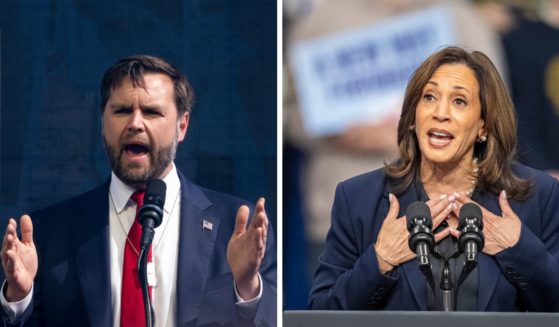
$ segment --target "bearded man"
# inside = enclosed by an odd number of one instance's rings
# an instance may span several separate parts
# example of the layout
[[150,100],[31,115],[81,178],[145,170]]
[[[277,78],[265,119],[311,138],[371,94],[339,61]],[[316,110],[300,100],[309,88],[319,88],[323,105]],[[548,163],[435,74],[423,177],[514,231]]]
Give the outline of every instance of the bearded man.
[[161,58],[140,55],[122,59],[107,70],[101,84],[102,135],[112,170],[110,178],[102,185],[86,193],[20,219],[21,238],[18,236],[16,219],[10,219],[5,233],[1,256],[5,279],[0,297],[4,321],[9,325],[74,326],[146,326],[137,263],[139,244],[131,234],[138,225],[137,209],[141,206],[147,183],[154,179],[164,180],[167,189],[161,226],[156,229],[151,249],[149,286],[156,326],[276,325],[276,262],[274,241],[262,198],[258,200],[255,207],[240,199],[203,188],[192,183],[176,169],[174,161],[178,143],[185,139],[195,94],[187,79],[175,68]]

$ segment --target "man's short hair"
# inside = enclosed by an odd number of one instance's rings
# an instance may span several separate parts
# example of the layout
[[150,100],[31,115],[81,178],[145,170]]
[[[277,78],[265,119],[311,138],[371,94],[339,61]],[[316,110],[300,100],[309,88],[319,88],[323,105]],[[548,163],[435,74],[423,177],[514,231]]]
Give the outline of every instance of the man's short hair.
[[100,92],[101,98],[101,112],[103,112],[107,102],[111,95],[112,90],[120,87],[124,78],[129,78],[134,87],[140,87],[145,89],[145,84],[144,75],[147,73],[160,73],[168,76],[173,81],[175,102],[179,117],[186,112],[190,113],[195,99],[194,91],[187,79],[180,71],[164,60],[155,56],[143,55],[136,55],[121,59],[106,71],[102,79]]

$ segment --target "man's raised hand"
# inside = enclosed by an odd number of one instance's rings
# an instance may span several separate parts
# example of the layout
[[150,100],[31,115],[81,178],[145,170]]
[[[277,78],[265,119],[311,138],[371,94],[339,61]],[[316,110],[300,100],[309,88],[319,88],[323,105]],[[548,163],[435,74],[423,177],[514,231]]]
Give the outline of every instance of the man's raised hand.
[[2,265],[7,283],[5,297],[10,302],[16,302],[21,300],[28,295],[32,287],[34,279],[37,273],[38,265],[37,252],[33,240],[33,227],[31,219],[28,215],[23,215],[20,220],[21,236],[21,241],[18,237],[17,232],[17,221],[10,217],[3,240],[3,244],[1,252]]
[[240,296],[245,300],[249,300],[254,298],[258,295],[259,285],[258,271],[265,253],[268,226],[269,222],[265,210],[265,199],[261,198],[257,201],[254,215],[250,225],[248,225],[249,207],[242,205],[237,212],[235,229],[228,245],[227,252],[227,260],[233,275]]

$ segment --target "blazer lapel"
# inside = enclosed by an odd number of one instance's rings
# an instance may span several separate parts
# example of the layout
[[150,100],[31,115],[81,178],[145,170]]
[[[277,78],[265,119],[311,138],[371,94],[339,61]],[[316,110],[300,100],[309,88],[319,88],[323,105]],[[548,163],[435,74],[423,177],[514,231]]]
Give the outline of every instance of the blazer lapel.
[[201,189],[186,179],[180,172],[181,185],[180,234],[179,241],[177,283],[177,324],[181,326],[191,322],[197,318],[200,299],[203,293],[209,271],[210,261],[219,228],[218,212],[212,209],[212,202],[202,193]]
[[[493,294],[498,280],[501,273],[493,257],[489,256],[484,253],[480,252],[478,258],[478,298],[477,309],[480,311],[485,311]],[[475,197],[473,200],[486,209],[497,215],[501,216],[501,210],[496,196],[492,195],[487,195],[482,197]]]
[[111,326],[113,321],[112,316],[111,297],[109,241],[108,196],[109,181],[82,197],[79,202],[77,215],[73,221],[74,240],[74,247],[76,251],[75,258],[79,281],[90,322],[92,326]]

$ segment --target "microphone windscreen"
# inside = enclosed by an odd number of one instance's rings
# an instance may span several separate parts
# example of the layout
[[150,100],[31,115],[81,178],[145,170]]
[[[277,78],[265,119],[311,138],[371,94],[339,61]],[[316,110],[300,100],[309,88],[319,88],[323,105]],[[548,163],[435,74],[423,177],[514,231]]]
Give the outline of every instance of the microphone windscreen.
[[166,191],[166,184],[161,180],[157,179],[153,179],[148,182],[145,193],[143,204],[138,213],[138,219],[140,223],[145,227],[151,220],[153,228],[157,227],[161,224],[163,216],[163,208],[165,203]]
[[431,219],[431,215],[430,208],[424,202],[420,201],[416,201],[407,206],[406,214],[408,229],[413,228],[413,223],[416,218],[426,218],[426,221],[430,228],[432,217]]
[[148,182],[146,190],[146,197],[150,197],[151,196],[156,197],[160,197],[164,203],[165,200],[166,192],[166,185],[162,180],[158,179],[153,179]]
[[481,209],[477,204],[473,203],[466,203],[461,207],[459,215],[459,228],[462,229],[466,222],[466,219],[471,218],[477,218],[481,223],[482,219],[482,213]]

